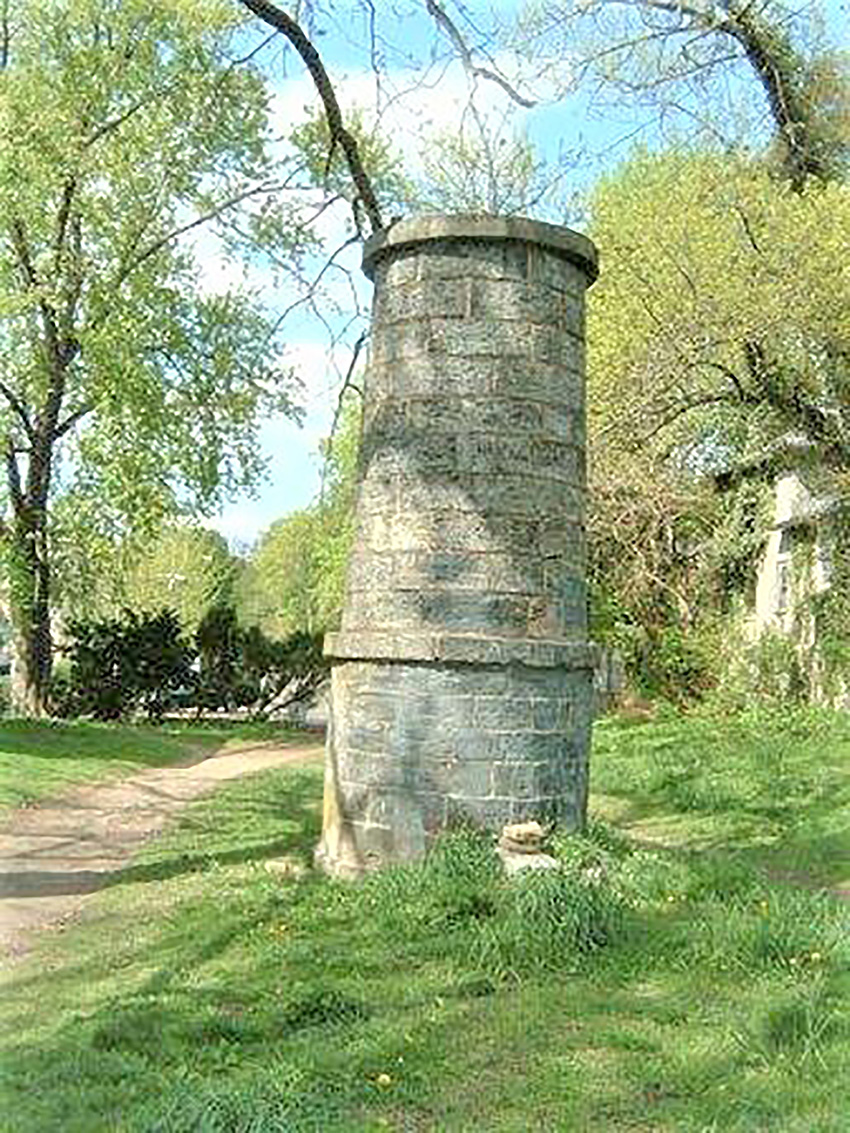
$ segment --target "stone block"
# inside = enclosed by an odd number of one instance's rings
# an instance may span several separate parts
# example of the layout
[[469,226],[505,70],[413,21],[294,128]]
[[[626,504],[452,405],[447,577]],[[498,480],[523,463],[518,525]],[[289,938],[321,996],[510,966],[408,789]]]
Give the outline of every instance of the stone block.
[[446,824],[450,828],[467,825],[471,825],[491,830],[496,832],[512,819],[512,801],[510,797],[495,798],[489,795],[479,797],[456,795],[448,795],[446,801]]
[[484,320],[466,320],[462,321],[432,318],[424,327],[412,332],[418,343],[421,337],[429,354],[447,358],[464,358],[474,374],[478,357],[485,359],[483,375],[490,374],[490,359],[525,358],[535,351],[532,329],[528,325]]
[[495,281],[475,279],[471,281],[469,293],[469,317],[505,321],[514,321],[529,324],[549,325],[581,336],[583,304],[575,295],[569,294],[540,280],[528,279],[522,281],[507,279]]
[[513,732],[519,729],[528,729],[531,725],[531,701],[528,697],[507,694],[498,696],[477,696],[475,700],[474,723],[476,727],[488,731],[506,731]]
[[462,277],[446,280],[423,279],[421,277],[379,289],[373,309],[373,318],[384,326],[395,322],[426,319],[430,317],[453,318],[467,318],[470,312],[470,281]]
[[475,263],[475,280],[525,280],[528,274],[528,256],[526,248],[521,242],[486,245],[476,244],[470,241],[454,241],[449,245],[435,244],[424,249],[421,255],[420,278],[441,281],[461,278],[467,280],[470,276],[470,264]]
[[574,523],[583,523],[585,514],[585,494],[581,489],[573,485],[551,480],[538,480],[532,485],[524,478],[516,475],[477,473],[470,478],[468,497],[477,510],[484,515],[510,515],[517,518],[543,518],[556,516]]
[[478,760],[462,759],[451,774],[451,790],[456,796],[471,797],[488,797],[491,793],[491,767],[488,760]]
[[583,412],[584,398],[582,370],[565,367],[563,359],[559,356],[549,362],[539,357],[532,361],[527,358],[510,358],[498,367],[494,367],[491,376],[491,388],[494,395],[500,398],[515,398],[534,403],[558,406],[578,412]]
[[534,732],[563,732],[568,726],[569,701],[564,698],[549,698],[534,699],[531,703],[531,727]]

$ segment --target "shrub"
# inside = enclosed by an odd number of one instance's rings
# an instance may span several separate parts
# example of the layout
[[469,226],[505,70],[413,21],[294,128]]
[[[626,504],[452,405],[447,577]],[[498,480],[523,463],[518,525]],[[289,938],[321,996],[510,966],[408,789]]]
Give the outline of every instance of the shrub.
[[150,719],[160,719],[175,691],[192,683],[194,678],[191,668],[194,651],[182,640],[179,620],[174,610],[163,610],[156,614],[139,614],[125,609],[120,617],[96,622],[75,621],[67,628],[71,643],[66,649],[70,662],[69,676],[65,679],[59,674],[52,688],[52,709],[57,715],[91,715],[100,720],[116,720],[134,711],[145,711]]
[[805,659],[797,642],[790,636],[777,630],[767,630],[761,634],[756,642],[748,642],[739,634],[731,634],[727,641],[720,679],[711,700],[726,711],[740,711],[755,705],[773,705],[786,707],[790,704],[801,704],[809,700],[810,684]]
[[303,632],[296,633],[283,642],[271,640],[257,627],[244,628],[239,625],[235,611],[230,607],[216,606],[207,613],[196,634],[200,671],[196,697],[197,707],[208,709],[247,707],[258,717],[311,699],[327,677],[329,664],[324,657],[322,636]]
[[165,711],[179,707],[206,710],[248,708],[256,718],[313,697],[325,679],[329,666],[323,655],[321,636],[299,633],[283,642],[270,641],[258,628],[242,629],[231,607],[214,607],[205,617],[197,633],[194,646],[183,639],[178,615],[171,609],[152,614],[124,610],[119,618],[88,622],[80,619],[69,626],[68,664],[56,673],[51,686],[51,711],[64,717],[90,715],[102,720],[114,720],[142,710],[152,719],[160,719]]

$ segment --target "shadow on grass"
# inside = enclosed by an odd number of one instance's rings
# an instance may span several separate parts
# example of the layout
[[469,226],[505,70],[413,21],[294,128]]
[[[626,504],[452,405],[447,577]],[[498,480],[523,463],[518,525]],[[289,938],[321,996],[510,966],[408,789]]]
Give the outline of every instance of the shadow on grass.
[[267,859],[274,855],[287,855],[306,865],[311,864],[313,851],[320,835],[321,817],[317,803],[320,791],[321,769],[261,773],[255,777],[258,782],[248,781],[231,785],[200,805],[188,809],[179,819],[175,829],[164,839],[161,847],[154,843],[146,851],[149,860],[141,860],[127,867],[110,880],[110,886],[163,880],[221,865],[232,865]]
[[48,760],[72,758],[109,762],[126,759],[142,764],[158,765],[164,757],[185,755],[189,746],[209,749],[226,736],[213,733],[193,732],[186,728],[167,728],[144,725],[111,724],[88,721],[38,721],[6,718],[0,724],[0,751],[13,755],[29,755]]
[[[11,899],[88,894],[107,887],[163,880],[207,869],[214,864],[231,865],[269,858],[277,854],[294,854],[307,865],[320,832],[316,801],[318,772],[302,774],[295,772],[275,781],[275,788],[264,795],[248,785],[234,784],[221,793],[226,801],[219,805],[214,796],[181,812],[165,838],[145,845],[143,859],[122,867],[113,860],[122,856],[122,844],[113,849],[111,833],[79,843],[59,844],[43,852],[68,859],[72,866],[62,869],[36,868],[0,873],[0,897]],[[168,817],[181,800],[156,787],[148,787],[146,809],[157,812],[160,821]],[[101,861],[87,869],[86,858]]]
[[601,808],[638,840],[694,846],[744,856],[755,866],[807,874],[810,884],[827,884],[850,877],[850,719],[844,714],[815,710],[788,711],[787,717],[756,712],[726,719],[696,715],[668,721],[633,724],[609,718],[596,725],[592,763],[592,789],[601,793]]
[[[46,1039],[23,1041],[8,1057],[10,1133],[117,1131],[124,1133],[325,1133],[376,1128],[392,1112],[394,1128],[448,1130],[545,1128],[836,1129],[841,1125],[782,1125],[793,1105],[810,1118],[816,1109],[814,1096],[836,1061],[832,1051],[847,1034],[828,978],[788,981],[785,967],[769,959],[756,970],[734,918],[705,962],[694,934],[706,935],[689,908],[647,913],[621,943],[600,951],[580,972],[566,955],[564,971],[482,984],[472,953],[445,923],[439,927],[438,961],[429,918],[405,947],[396,922],[420,916],[395,902],[410,897],[410,877],[397,893],[387,882],[354,889],[314,877],[295,883],[242,874],[226,889],[216,875],[131,949],[112,955],[129,972],[125,983],[108,982],[87,1013],[64,1014]],[[301,829],[292,831],[289,848],[300,854],[308,847],[311,827],[305,794]],[[729,920],[727,904],[715,900],[703,912],[723,934]],[[806,908],[787,927],[807,931],[811,919]],[[731,972],[722,967],[737,944],[743,962]],[[490,923],[470,914],[467,929]],[[103,970],[107,952],[89,961]],[[835,1098],[823,1103],[839,1114]]]

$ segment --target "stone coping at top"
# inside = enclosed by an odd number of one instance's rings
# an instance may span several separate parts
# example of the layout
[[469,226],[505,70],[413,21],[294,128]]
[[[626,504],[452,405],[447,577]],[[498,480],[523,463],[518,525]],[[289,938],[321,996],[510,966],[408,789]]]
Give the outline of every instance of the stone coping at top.
[[384,631],[348,631],[325,634],[324,655],[334,660],[389,661],[398,663],[423,662],[450,664],[505,665],[516,664],[537,668],[594,669],[597,663],[599,650],[595,644],[583,642],[572,643],[541,639],[484,637],[475,635],[411,633],[396,633]]
[[401,220],[373,234],[364,244],[362,263],[364,273],[372,280],[376,260],[390,249],[428,242],[465,241],[473,240],[494,241],[517,241],[549,249],[582,266],[590,284],[598,277],[598,254],[595,245],[586,237],[568,228],[520,217],[504,217],[481,215],[461,215],[447,216],[435,215]]

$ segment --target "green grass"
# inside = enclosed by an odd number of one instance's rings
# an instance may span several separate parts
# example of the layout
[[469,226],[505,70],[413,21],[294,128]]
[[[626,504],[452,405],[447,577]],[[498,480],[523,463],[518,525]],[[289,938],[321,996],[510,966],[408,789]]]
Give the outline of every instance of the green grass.
[[[599,730],[596,776],[606,807],[621,806],[629,821],[625,832],[597,819],[584,838],[557,837],[563,872],[507,883],[493,867],[488,843],[470,832],[451,835],[423,866],[389,870],[354,887],[317,877],[308,869],[319,830],[320,768],[272,771],[234,783],[187,810],[171,833],[153,843],[122,883],[97,896],[86,922],[43,939],[33,957],[8,971],[0,997],[3,1076],[0,1095],[3,1133],[283,1133],[387,1130],[605,1131],[844,1133],[850,1126],[846,1083],[850,1069],[850,909],[816,887],[832,870],[817,854],[807,870],[808,886],[780,884],[762,868],[771,853],[783,857],[789,837],[799,854],[807,826],[836,837],[850,763],[841,753],[845,724],[820,716],[820,726],[778,750],[786,771],[832,776],[829,797],[795,792],[792,811],[764,813],[785,796],[760,769],[768,747],[788,731],[763,720],[669,721],[635,727],[606,721]],[[686,807],[674,810],[658,761],[675,768],[675,752],[695,769]],[[656,831],[662,816],[676,832],[672,847],[629,835]],[[736,770],[708,769],[709,758],[733,763]],[[726,812],[717,810],[717,782],[727,798]],[[763,782],[766,802],[753,795],[754,782]],[[723,844],[721,818],[733,837]]]
[[729,718],[706,715],[674,716],[647,727],[611,719],[600,722],[595,728],[592,785],[598,812],[628,830],[634,837],[682,845],[702,852],[720,849],[725,855],[734,849],[779,874],[839,883],[850,878],[850,715],[817,708],[789,709],[776,713],[754,711]]
[[149,767],[162,766],[201,756],[226,744],[272,738],[291,739],[294,733],[278,726],[243,724],[239,725],[170,723],[159,726],[128,726],[82,722],[60,722],[38,723],[26,720],[7,719],[0,721],[0,819],[12,808],[31,804],[77,784],[110,779]]

